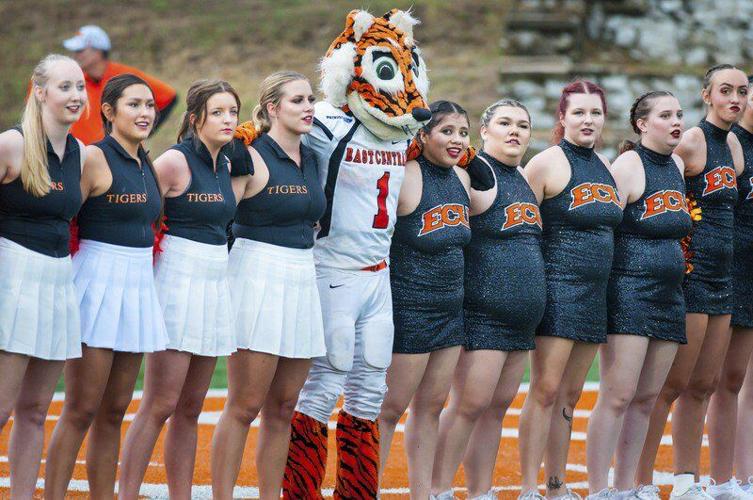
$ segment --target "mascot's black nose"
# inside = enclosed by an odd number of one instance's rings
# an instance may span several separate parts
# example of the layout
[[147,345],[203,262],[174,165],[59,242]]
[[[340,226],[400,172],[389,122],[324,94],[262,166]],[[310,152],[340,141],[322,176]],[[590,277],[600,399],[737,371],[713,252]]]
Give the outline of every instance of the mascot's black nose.
[[425,108],[414,108],[411,112],[413,118],[419,122],[425,122],[431,119],[432,114],[430,110]]

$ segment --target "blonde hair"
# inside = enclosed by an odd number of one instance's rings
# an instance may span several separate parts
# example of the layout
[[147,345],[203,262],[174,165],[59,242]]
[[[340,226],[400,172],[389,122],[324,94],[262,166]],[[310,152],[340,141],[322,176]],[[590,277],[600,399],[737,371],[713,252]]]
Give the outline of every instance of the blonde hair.
[[24,139],[24,148],[20,174],[23,187],[29,193],[36,197],[45,196],[50,190],[51,179],[48,171],[47,152],[47,136],[44,130],[42,116],[42,107],[34,92],[35,87],[44,88],[49,80],[49,69],[52,64],[62,61],[69,61],[76,64],[74,60],[67,56],[56,54],[49,54],[38,63],[33,72],[31,79],[32,88],[23,113],[21,123],[21,128]]
[[253,108],[252,117],[256,130],[260,133],[265,133],[269,131],[271,127],[271,120],[267,110],[267,104],[278,105],[283,97],[283,86],[293,81],[304,80],[308,82],[308,78],[300,73],[292,71],[278,71],[268,76],[262,81],[259,92],[259,103]]
[[483,112],[480,119],[480,126],[485,128],[489,126],[494,115],[499,108],[504,107],[513,107],[522,109],[528,116],[529,122],[531,121],[530,114],[526,106],[517,100],[510,98],[503,98],[488,106]]

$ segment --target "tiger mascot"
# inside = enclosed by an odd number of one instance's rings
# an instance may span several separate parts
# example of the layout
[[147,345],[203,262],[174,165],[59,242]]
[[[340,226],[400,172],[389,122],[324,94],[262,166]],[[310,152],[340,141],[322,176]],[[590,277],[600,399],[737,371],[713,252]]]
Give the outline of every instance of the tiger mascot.
[[432,117],[426,102],[429,84],[425,65],[413,37],[413,26],[419,22],[408,12],[394,9],[379,18],[359,9],[348,13],[344,30],[332,43],[320,64],[321,88],[326,100],[316,105],[314,127],[304,140],[316,153],[328,203],[314,249],[327,350],[326,356],[314,359],[295,411],[282,493],[285,499],[320,499],[327,457],[327,423],[341,394],[346,400],[336,422],[337,464],[335,499],[372,499],[378,496],[379,439],[377,419],[386,389],[386,371],[391,359],[393,334],[392,305],[387,261],[396,218],[398,196],[403,179],[407,146],[420,127]]

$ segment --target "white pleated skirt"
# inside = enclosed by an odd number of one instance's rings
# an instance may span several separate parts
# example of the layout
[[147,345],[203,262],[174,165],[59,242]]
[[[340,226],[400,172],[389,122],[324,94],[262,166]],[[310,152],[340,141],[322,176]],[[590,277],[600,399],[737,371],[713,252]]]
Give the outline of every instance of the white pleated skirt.
[[312,250],[288,248],[241,238],[237,238],[229,255],[229,279],[232,308],[235,325],[237,348],[263,352],[289,358],[312,358],[326,354],[320,301],[318,291]]
[[155,283],[159,300],[163,310],[169,341],[166,348],[212,357],[227,355],[235,351],[235,333],[232,320],[230,294],[227,276],[228,262],[227,245],[212,245],[166,234],[161,242],[161,250],[155,268]]
[[78,302],[72,279],[71,257],[52,257],[36,252],[5,238],[0,238],[0,351],[16,353],[47,360],[64,360],[81,356],[81,335]]
[[164,319],[155,288],[152,261],[152,248],[136,248],[109,244],[91,240],[81,240],[78,253],[73,257],[73,280],[77,292],[80,310],[82,343],[90,347],[111,349],[115,351],[146,353],[164,350],[168,342]]

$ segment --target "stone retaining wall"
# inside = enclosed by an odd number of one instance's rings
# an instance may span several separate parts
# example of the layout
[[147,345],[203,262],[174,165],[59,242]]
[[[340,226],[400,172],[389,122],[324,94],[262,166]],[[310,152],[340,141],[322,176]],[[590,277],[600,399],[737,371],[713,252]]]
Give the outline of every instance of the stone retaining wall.
[[753,0],[520,0],[508,20],[502,42],[503,55],[499,90],[501,95],[517,98],[526,104],[531,112],[535,134],[531,150],[536,151],[547,146],[561,89],[566,83],[577,77],[589,78],[607,90],[609,118],[604,137],[604,153],[613,158],[616,154],[616,145],[626,137],[635,138],[628,125],[629,109],[637,96],[649,90],[660,89],[670,90],[678,97],[685,111],[686,128],[696,124],[705,113],[700,96],[703,73],[708,66],[729,61],[749,71],[753,57]]

